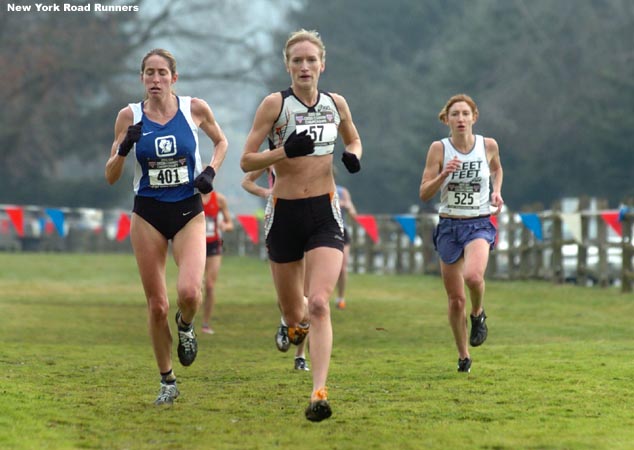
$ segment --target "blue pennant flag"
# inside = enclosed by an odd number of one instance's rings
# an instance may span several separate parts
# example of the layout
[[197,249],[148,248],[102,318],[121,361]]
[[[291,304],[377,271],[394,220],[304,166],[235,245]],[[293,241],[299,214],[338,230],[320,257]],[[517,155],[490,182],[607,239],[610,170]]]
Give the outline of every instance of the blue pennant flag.
[[393,217],[401,226],[403,230],[409,239],[412,244],[415,240],[416,234],[416,220],[414,216],[408,215],[397,215]]
[[520,216],[523,223],[525,227],[529,229],[533,234],[537,240],[542,241],[543,239],[542,228],[542,224],[540,219],[537,214],[533,213],[521,213]]
[[54,225],[58,233],[62,237],[64,237],[64,222],[65,220],[63,211],[57,209],[47,208],[46,207],[45,211],[50,218]]

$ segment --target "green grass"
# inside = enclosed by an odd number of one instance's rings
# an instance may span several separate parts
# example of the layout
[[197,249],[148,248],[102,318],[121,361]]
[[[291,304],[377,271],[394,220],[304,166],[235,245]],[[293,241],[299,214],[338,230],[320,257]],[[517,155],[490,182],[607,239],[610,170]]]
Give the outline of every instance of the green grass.
[[[473,366],[470,375],[456,373],[457,356],[446,317],[446,300],[439,277],[350,275],[347,310],[332,310],[335,339],[329,381],[333,417],[321,423],[310,423],[302,416],[311,390],[310,374],[292,370],[292,351],[283,355],[276,350],[272,339],[279,317],[267,264],[259,260],[225,257],[217,289],[218,300],[215,336],[199,335],[199,357],[190,368],[175,367],[182,395],[172,408],[156,408],[152,403],[158,391],[158,376],[147,332],[145,301],[132,255],[34,254],[0,253],[0,449],[263,449],[296,447],[310,449],[634,449],[633,326],[634,297],[612,290],[533,282],[488,282],[486,302],[490,338],[484,346],[472,350]],[[171,264],[168,271],[171,300],[174,305],[175,267]]]

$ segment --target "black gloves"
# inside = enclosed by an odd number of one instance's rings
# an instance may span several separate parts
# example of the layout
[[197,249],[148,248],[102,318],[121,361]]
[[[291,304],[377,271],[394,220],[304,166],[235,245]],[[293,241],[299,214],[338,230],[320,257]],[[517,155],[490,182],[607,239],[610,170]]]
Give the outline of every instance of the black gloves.
[[212,183],[215,176],[215,171],[212,166],[207,166],[204,171],[199,174],[194,181],[194,187],[198,189],[202,194],[206,194],[213,191],[213,187]]
[[287,157],[291,158],[303,156],[310,154],[314,152],[314,143],[311,137],[307,135],[307,130],[297,134],[295,130],[288,138],[284,144],[284,149]]
[[356,154],[344,150],[344,152],[342,156],[342,160],[345,166],[349,173],[355,173],[360,171],[360,162]]
[[122,157],[126,157],[129,153],[132,147],[141,137],[142,121],[140,121],[133,125],[129,126],[126,135],[124,139],[119,146],[117,153]]

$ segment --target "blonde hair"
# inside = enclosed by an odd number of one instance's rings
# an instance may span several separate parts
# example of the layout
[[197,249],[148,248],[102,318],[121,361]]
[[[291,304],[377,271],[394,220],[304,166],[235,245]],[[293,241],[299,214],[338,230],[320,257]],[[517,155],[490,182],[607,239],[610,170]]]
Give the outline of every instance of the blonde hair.
[[288,64],[289,60],[289,51],[291,46],[300,42],[307,41],[312,43],[318,47],[320,51],[320,58],[322,63],[325,62],[326,56],[326,51],[325,46],[318,32],[314,30],[307,30],[302,28],[290,34],[283,49],[283,54],[285,63]]
[[448,116],[450,108],[456,103],[461,102],[466,102],[469,106],[475,119],[477,119],[479,112],[476,104],[474,100],[469,96],[465,94],[459,94],[452,96],[441,110],[438,115],[440,121],[445,124],[447,123]]

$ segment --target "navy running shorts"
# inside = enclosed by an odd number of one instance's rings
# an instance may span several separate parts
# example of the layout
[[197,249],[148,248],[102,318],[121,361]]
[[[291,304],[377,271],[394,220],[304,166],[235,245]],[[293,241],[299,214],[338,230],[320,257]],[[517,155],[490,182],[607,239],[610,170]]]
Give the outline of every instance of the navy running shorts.
[[441,218],[433,233],[433,240],[435,248],[443,262],[447,264],[453,264],[463,256],[465,246],[472,241],[476,239],[483,239],[490,245],[490,249],[493,250],[497,232],[488,215],[483,217],[479,217],[464,219]]

